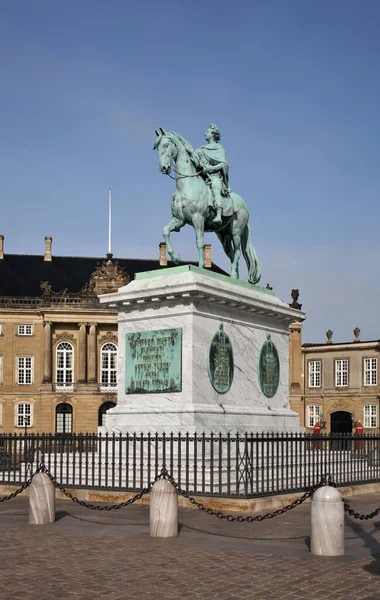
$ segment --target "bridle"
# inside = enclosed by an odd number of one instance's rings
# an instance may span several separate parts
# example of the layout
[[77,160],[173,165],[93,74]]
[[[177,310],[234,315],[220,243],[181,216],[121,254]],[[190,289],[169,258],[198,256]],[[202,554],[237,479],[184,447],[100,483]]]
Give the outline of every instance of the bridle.
[[[170,173],[161,173],[168,176],[172,179],[174,180],[178,180],[183,178],[187,178],[198,177],[203,171],[203,169],[200,171],[192,175],[185,175],[180,173],[173,167],[172,167],[174,172],[176,173],[177,177],[173,177]],[[166,138],[175,144],[175,140],[173,138],[170,134],[164,134],[166,135],[162,135],[160,142],[161,142],[163,138]]]

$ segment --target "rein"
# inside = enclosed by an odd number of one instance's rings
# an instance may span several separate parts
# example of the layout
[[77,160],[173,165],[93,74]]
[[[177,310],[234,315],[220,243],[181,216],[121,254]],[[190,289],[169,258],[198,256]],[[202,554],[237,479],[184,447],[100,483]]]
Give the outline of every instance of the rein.
[[192,175],[184,175],[180,173],[173,167],[172,167],[174,172],[176,173],[177,177],[174,177],[168,173],[165,175],[168,175],[171,179],[176,180],[178,180],[184,178],[196,177],[200,175],[203,171],[203,169],[200,171]]

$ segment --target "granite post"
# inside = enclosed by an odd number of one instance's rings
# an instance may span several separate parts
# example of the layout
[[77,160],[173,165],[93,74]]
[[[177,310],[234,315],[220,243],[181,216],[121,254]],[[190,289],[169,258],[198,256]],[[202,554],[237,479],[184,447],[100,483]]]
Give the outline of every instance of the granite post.
[[176,489],[167,479],[162,479],[155,482],[150,493],[150,535],[153,537],[173,537],[178,535],[178,501]]
[[339,556],[344,555],[344,504],[340,493],[337,489],[330,486],[323,486],[316,490],[312,497],[311,512],[311,553],[315,555],[324,556]]
[[55,523],[55,489],[53,483],[46,473],[39,472],[35,475],[30,486],[29,505],[29,523],[40,525]]

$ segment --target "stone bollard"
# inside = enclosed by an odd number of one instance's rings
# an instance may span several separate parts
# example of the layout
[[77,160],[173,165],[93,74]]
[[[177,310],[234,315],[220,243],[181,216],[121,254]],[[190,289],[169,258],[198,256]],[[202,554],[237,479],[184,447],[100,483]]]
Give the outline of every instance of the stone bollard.
[[46,473],[39,472],[34,476],[30,486],[29,505],[29,523],[40,525],[54,523],[55,521],[55,490],[54,485]]
[[311,511],[311,553],[315,555],[326,556],[339,556],[344,555],[344,504],[340,493],[337,489],[330,486],[323,486],[316,490],[312,496]]
[[160,479],[153,484],[150,496],[150,535],[153,537],[173,537],[178,535],[178,501],[176,489],[167,479]]

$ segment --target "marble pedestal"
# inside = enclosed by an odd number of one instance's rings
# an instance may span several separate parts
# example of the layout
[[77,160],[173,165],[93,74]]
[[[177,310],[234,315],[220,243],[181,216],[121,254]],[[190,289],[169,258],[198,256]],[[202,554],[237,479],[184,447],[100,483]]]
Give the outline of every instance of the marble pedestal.
[[[189,265],[138,274],[135,280],[115,293],[100,296],[100,303],[118,308],[118,335],[119,339],[118,372],[118,405],[107,412],[102,432],[192,432],[213,432],[225,434],[229,432],[273,432],[300,431],[298,414],[289,409],[288,374],[288,339],[290,322],[305,319],[305,314],[280,301],[272,291]],[[174,329],[182,330],[180,390],[129,394],[126,389],[126,336],[130,333]],[[224,393],[218,393],[211,383],[208,372],[209,341],[219,329],[222,325],[232,344],[234,360],[234,374],[231,387]],[[279,385],[276,394],[269,399],[263,392],[259,383],[259,353],[269,334],[277,349],[280,365]]]

